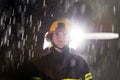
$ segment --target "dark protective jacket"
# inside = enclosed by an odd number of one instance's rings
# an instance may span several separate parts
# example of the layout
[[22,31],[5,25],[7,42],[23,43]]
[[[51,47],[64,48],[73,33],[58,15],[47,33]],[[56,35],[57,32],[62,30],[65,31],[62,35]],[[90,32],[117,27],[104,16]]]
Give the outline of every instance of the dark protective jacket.
[[[42,56],[34,60],[33,61],[34,65],[38,68],[39,71],[42,71],[40,72],[46,75],[46,76],[41,76],[43,75],[38,76],[34,76],[34,79],[38,77],[40,77],[41,80],[66,80],[78,79],[79,80],[92,80],[92,76],[90,72],[89,71],[88,65],[87,64],[85,60],[81,57],[77,55],[76,56],[76,52],[74,50],[70,49],[67,47],[65,47],[61,53],[57,52],[54,48],[55,47],[50,47],[52,48],[46,48],[43,53]],[[44,78],[46,77],[46,79]]]

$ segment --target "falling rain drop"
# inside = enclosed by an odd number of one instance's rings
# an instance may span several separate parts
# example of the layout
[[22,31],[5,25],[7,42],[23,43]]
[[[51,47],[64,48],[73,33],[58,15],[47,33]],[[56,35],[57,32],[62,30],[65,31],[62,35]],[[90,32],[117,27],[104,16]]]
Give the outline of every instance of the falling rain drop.
[[38,30],[37,28],[38,32],[39,32],[41,25],[41,20],[39,21]]
[[24,12],[26,12],[26,4],[24,7]]
[[43,7],[47,6],[46,5],[46,0],[44,0],[43,3]]
[[75,0],[75,2],[78,2],[80,0]]
[[12,20],[10,16],[9,24],[11,24]]
[[114,16],[116,13],[116,6],[114,4],[113,9]]
[[30,15],[30,27],[32,27],[32,15]]
[[37,34],[35,37],[35,45],[36,47],[37,39]]
[[114,28],[115,28],[114,24],[112,24],[112,32],[114,32]]
[[18,46],[16,47],[20,48],[21,47],[20,44],[21,44],[19,40],[18,42]]
[[33,36],[33,40],[35,40],[35,33]]
[[32,15],[30,15],[30,22],[32,22]]
[[29,4],[29,0],[27,0],[27,4]]
[[23,46],[25,46],[25,39],[23,39]]
[[31,50],[33,50],[33,45],[31,45]]
[[29,59],[30,61],[32,57],[32,53],[31,52],[33,51],[29,50]]
[[21,25],[24,25],[25,21],[25,17],[24,12],[21,12]]
[[31,58],[35,57],[34,56],[34,51],[32,51]]
[[19,69],[20,64],[18,62],[17,65],[17,69]]
[[46,16],[46,9],[44,12],[44,16]]
[[20,14],[22,10],[22,6],[20,5],[19,5],[19,12]]
[[66,2],[65,8],[65,12],[67,12],[70,6],[70,5],[69,1],[67,4]]
[[37,35],[35,38],[35,42],[37,42]]
[[82,15],[83,14],[84,14],[86,10],[86,5],[84,3],[81,8]]
[[23,26],[19,27],[18,32],[18,34],[16,35],[21,36],[21,40],[23,40],[24,36],[24,27]]
[[63,2],[63,0],[60,0],[60,4],[64,3]]
[[4,37],[4,46],[7,42],[7,33]]
[[3,45],[3,39],[1,42],[1,48]]
[[0,21],[0,25],[3,25],[3,17],[1,17]]
[[11,33],[11,26],[8,26],[8,34],[10,37]]
[[14,63],[13,53],[12,55],[11,53],[10,58],[11,62]]
[[52,15],[51,13],[51,17],[54,17],[53,13]]
[[9,40],[7,40],[7,46],[9,46]]

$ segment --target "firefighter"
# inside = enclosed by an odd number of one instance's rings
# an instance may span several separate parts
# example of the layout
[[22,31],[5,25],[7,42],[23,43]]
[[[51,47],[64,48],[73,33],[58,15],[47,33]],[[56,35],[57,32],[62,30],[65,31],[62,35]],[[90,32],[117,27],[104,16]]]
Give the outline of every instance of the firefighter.
[[[51,44],[51,46],[46,48],[43,52],[41,57],[40,57],[36,60],[34,62],[35,66],[37,66],[41,72],[45,74],[49,79],[54,80],[92,80],[92,76],[90,72],[89,71],[88,65],[87,64],[85,60],[80,56],[76,55],[76,51],[70,48],[69,48],[68,44],[69,46],[69,37],[68,33],[70,29],[70,25],[65,19],[61,18],[56,20],[55,19],[51,25],[49,30],[46,36],[46,40],[50,42]],[[41,75],[41,80],[44,79],[44,77],[43,79]]]

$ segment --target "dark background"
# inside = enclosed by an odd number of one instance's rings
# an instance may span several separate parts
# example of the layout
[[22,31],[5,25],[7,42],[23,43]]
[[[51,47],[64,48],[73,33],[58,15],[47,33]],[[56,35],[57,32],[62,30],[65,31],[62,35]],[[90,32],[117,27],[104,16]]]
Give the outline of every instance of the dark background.
[[[25,61],[30,60],[34,57],[35,57],[41,54],[45,34],[48,30],[52,21],[60,17],[63,17],[69,19],[74,19],[77,23],[81,22],[85,22],[87,25],[87,29],[91,32],[113,32],[120,33],[120,1],[118,0],[0,0],[0,80],[4,79],[1,77],[6,77],[13,73],[17,71],[17,70]],[[80,55],[84,56],[88,62],[90,66],[90,68],[95,80],[119,80],[120,78],[119,73],[120,75],[120,38],[112,40],[90,40],[83,46],[76,49],[82,53]]]

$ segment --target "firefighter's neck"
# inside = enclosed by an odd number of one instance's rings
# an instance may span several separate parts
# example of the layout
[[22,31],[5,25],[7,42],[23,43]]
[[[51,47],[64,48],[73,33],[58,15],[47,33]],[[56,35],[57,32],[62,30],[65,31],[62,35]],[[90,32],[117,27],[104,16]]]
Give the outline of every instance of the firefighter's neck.
[[55,46],[55,50],[59,52],[60,54],[62,51],[62,50],[56,47]]

